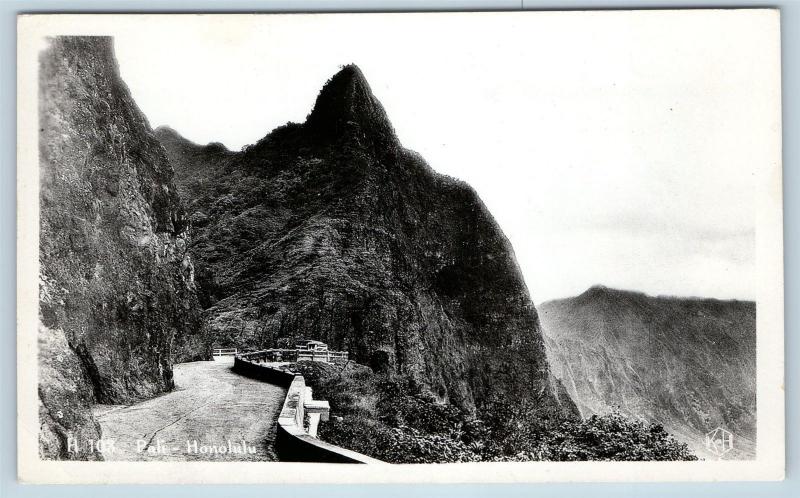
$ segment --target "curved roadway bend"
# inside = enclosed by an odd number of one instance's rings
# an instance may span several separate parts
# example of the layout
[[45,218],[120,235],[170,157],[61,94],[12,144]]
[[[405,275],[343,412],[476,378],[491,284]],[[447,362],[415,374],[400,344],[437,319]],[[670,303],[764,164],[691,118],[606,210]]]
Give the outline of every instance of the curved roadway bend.
[[232,372],[233,357],[225,357],[210,361],[196,362],[174,365],[175,391],[130,406],[108,405],[97,405],[94,410],[95,416],[101,426],[104,443],[102,453],[106,460],[178,461],[264,461],[277,460],[273,451],[277,419],[286,394],[285,388],[243,377]]

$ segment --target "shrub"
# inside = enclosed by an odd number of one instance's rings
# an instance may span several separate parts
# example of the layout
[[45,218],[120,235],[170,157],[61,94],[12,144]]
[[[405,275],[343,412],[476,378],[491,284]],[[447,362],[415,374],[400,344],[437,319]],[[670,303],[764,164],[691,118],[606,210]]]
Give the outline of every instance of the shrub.
[[563,461],[600,460],[697,460],[686,445],[676,441],[659,425],[633,420],[617,412],[608,415],[572,420],[541,418],[533,408],[522,404],[497,401],[481,406],[481,418],[476,418],[446,403],[439,402],[434,395],[408,377],[380,375],[361,365],[350,364],[344,369],[324,363],[300,362],[289,367],[303,374],[317,398],[330,401],[333,418],[319,427],[319,437],[326,441],[392,463],[434,463],[480,461],[529,461],[540,460]]
[[564,423],[556,430],[548,434],[542,453],[544,459],[561,461],[580,460],[615,460],[632,461],[697,460],[696,456],[689,450],[686,444],[678,442],[659,425],[629,419],[616,412],[605,416],[593,416],[585,420]]
[[[586,419],[561,421],[545,420],[533,420],[522,410],[505,407],[488,424],[488,442],[483,455],[485,459],[498,460],[539,460],[562,461],[612,460],[616,461],[697,460],[686,444],[678,442],[659,425],[631,419],[618,412],[600,416],[594,415]],[[496,417],[505,417],[505,421],[499,422]]]
[[321,426],[320,437],[333,444],[352,449],[381,460],[393,463],[436,463],[478,461],[481,457],[464,443],[444,435],[427,434],[410,427],[389,427],[377,421],[354,417],[344,417],[342,421],[333,420]]

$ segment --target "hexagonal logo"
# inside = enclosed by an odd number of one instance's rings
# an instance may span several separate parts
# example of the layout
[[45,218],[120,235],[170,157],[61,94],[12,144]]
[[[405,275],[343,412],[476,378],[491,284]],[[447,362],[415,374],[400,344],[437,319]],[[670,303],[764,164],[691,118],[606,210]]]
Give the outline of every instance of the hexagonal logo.
[[732,433],[720,427],[718,427],[707,433],[705,437],[705,445],[708,450],[720,458],[725,454],[733,449],[733,443],[734,437]]

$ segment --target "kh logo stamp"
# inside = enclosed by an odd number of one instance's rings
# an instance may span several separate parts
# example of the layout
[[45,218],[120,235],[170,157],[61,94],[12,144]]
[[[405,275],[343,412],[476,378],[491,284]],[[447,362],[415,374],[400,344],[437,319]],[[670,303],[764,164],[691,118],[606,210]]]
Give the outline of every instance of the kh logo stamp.
[[705,445],[707,449],[717,456],[721,457],[733,449],[733,445],[734,435],[730,432],[720,427],[718,427],[707,433],[705,437]]

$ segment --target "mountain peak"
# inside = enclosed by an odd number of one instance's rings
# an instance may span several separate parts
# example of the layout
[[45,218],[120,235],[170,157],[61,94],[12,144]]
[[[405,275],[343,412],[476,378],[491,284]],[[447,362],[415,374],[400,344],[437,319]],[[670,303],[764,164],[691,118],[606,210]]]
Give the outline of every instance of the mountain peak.
[[181,147],[185,149],[195,150],[201,150],[205,152],[221,154],[228,154],[231,152],[222,142],[211,142],[205,145],[199,144],[185,137],[179,132],[173,128],[167,125],[162,125],[154,130],[154,135],[163,145],[168,143],[173,144],[177,147]]
[[369,84],[360,68],[354,64],[349,64],[344,66],[326,82],[321,91],[316,102],[314,111],[323,106],[334,103],[352,103],[358,100],[373,101],[377,102],[371,91]]
[[370,88],[363,73],[357,65],[351,63],[343,66],[341,70],[331,77],[329,84],[335,81],[343,81],[364,86]]
[[612,288],[607,286],[598,284],[591,287],[575,298],[580,302],[587,303],[615,303],[619,305],[626,303],[631,304],[644,302],[643,300],[652,299],[644,293],[639,291]]
[[592,285],[592,286],[582,293],[579,297],[590,297],[605,296],[618,293],[623,292],[609,287],[601,284]]
[[330,78],[319,93],[313,109],[306,122],[306,126],[319,135],[329,138],[338,138],[344,136],[364,136],[384,144],[396,142],[394,131],[382,105],[374,95],[362,71],[355,64],[348,64]]
[[167,125],[161,125],[154,130],[154,134],[159,138],[166,138],[186,140],[178,131]]

